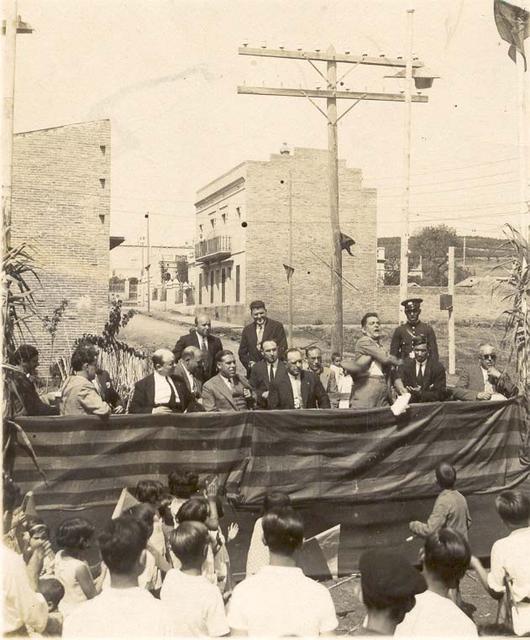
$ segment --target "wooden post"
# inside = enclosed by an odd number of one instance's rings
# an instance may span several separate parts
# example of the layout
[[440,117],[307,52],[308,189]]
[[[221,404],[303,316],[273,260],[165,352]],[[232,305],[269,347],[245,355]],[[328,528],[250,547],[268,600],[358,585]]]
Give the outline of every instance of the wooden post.
[[410,192],[411,150],[411,120],[412,86],[413,78],[412,74],[413,40],[413,9],[408,9],[407,14],[407,51],[405,77],[406,81],[405,90],[405,134],[403,176],[402,211],[402,225],[400,251],[400,292],[398,316],[401,322],[405,322],[404,308],[400,303],[408,297],[409,247],[409,226]]
[[[343,310],[342,287],[342,257],[340,239],[339,199],[338,170],[337,106],[337,100],[334,96],[327,98],[328,158],[329,201],[330,211],[331,235],[331,284],[333,315],[333,322],[331,328],[331,351],[343,352]],[[337,64],[334,58],[327,61],[327,74],[328,90],[334,92],[337,84]],[[334,47],[330,46],[326,53],[328,57],[333,58],[335,51]]]
[[448,352],[449,366],[448,370],[449,374],[455,374],[456,367],[455,358],[455,320],[454,316],[455,294],[455,247],[451,246],[448,250],[448,292],[452,299],[452,305],[448,313]]
[[[289,210],[289,236],[288,259],[288,265],[291,269],[293,266],[293,221],[292,198],[292,171],[289,171],[289,200],[288,204]],[[288,341],[289,347],[293,347],[293,273],[291,273],[289,277],[288,286]]]
[[151,298],[150,291],[150,270],[151,266],[150,259],[150,239],[149,216],[149,212],[145,213],[146,225],[146,231],[147,253],[146,263],[147,277],[147,312],[150,313],[150,302]]

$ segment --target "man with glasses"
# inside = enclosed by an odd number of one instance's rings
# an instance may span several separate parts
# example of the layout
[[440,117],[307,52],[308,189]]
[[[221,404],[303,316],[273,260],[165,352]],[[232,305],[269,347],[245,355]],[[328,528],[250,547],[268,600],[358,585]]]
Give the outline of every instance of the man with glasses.
[[501,372],[496,365],[497,358],[494,347],[489,344],[482,344],[479,348],[478,364],[462,370],[458,382],[453,391],[453,399],[468,401],[478,400],[482,401],[506,399],[517,395],[518,391],[517,386],[510,380],[509,376],[505,371]]

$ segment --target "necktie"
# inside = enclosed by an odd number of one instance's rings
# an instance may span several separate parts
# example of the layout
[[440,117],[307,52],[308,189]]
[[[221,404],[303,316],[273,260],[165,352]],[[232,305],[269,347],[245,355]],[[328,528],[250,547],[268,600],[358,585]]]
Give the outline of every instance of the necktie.
[[208,347],[207,343],[206,338],[202,337],[201,340],[201,351],[206,354],[208,353]]
[[273,364],[271,363],[270,365],[269,380],[271,383],[274,379],[274,373]]
[[423,363],[420,363],[419,366],[419,371],[417,377],[417,384],[420,386],[422,386],[423,380]]

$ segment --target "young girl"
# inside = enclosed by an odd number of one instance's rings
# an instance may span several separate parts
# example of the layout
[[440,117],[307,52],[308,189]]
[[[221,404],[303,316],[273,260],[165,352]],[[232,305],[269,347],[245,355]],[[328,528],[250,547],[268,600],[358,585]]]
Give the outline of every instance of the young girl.
[[159,481],[143,480],[138,482],[136,489],[136,497],[140,503],[150,504],[154,511],[153,530],[148,542],[147,549],[154,555],[159,572],[154,589],[160,589],[162,582],[162,577],[161,573],[166,573],[171,567],[167,561],[167,547],[163,529],[163,523],[158,511],[161,495],[163,491],[163,486]]
[[55,577],[64,585],[65,593],[59,605],[59,610],[64,616],[68,615],[77,604],[86,600],[94,598],[98,591],[88,565],[82,558],[85,552],[90,546],[94,533],[94,526],[88,521],[82,518],[71,518],[60,524],[56,533],[56,540],[59,550],[55,558]]
[[168,476],[168,484],[169,492],[173,497],[170,509],[176,525],[177,521],[177,514],[181,506],[194,495],[198,495],[199,489],[199,480],[198,475],[188,471],[173,471]]
[[255,523],[247,558],[246,573],[247,577],[256,573],[264,566],[269,565],[270,558],[269,549],[264,543],[263,538],[262,518],[266,514],[275,509],[290,506],[291,502],[289,496],[279,491],[266,493],[263,503],[262,513]]

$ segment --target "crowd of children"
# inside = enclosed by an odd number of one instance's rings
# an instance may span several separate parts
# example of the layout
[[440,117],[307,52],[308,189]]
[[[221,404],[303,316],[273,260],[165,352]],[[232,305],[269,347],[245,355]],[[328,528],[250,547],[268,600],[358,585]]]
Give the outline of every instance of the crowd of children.
[[[227,543],[237,535],[237,526],[230,526],[224,535],[219,524],[224,512],[215,477],[201,484],[196,474],[176,471],[169,474],[167,487],[150,479],[137,483],[134,505],[116,512],[99,532],[84,518],[68,518],[56,528],[53,547],[48,527],[43,521],[16,508],[21,498],[14,483],[4,476],[4,635],[83,637],[216,637],[228,635],[273,636],[313,636],[333,634],[339,625],[329,589],[304,575],[297,565],[297,554],[304,541],[304,524],[285,493],[271,492],[265,498],[261,516],[256,521],[247,558],[247,577],[234,588]],[[497,512],[512,533],[493,544],[489,574],[471,553],[467,537],[470,520],[466,499],[455,489],[456,471],[446,462],[436,468],[436,477],[442,489],[427,523],[411,522],[410,530],[426,539],[421,555],[422,573],[400,554],[379,548],[364,552],[360,559],[360,597],[367,611],[364,623],[355,635],[444,636],[477,637],[478,631],[459,595],[459,582],[471,566],[489,594],[498,599],[507,596],[507,619],[517,635],[530,634],[530,501],[520,491],[504,491],[496,497]],[[102,559],[94,566],[88,566],[89,549],[95,545]]]

